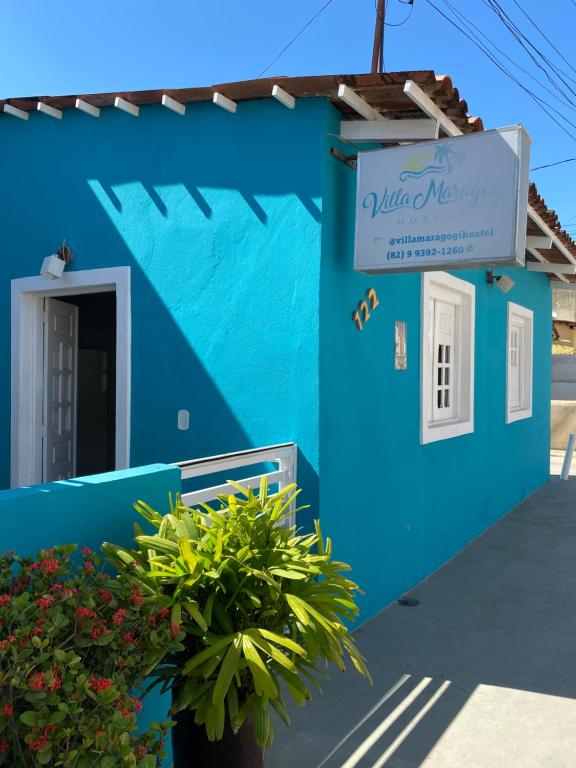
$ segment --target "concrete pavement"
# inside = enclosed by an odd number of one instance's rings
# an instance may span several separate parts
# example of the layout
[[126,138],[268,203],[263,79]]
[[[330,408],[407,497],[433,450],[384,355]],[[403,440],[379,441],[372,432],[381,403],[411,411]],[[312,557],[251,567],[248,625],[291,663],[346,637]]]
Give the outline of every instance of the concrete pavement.
[[576,479],[555,480],[528,499],[455,558],[409,594],[421,601],[417,607],[390,606],[357,632],[356,637],[375,679],[372,688],[356,674],[333,672],[323,691],[305,708],[294,711],[291,730],[278,723],[274,745],[266,754],[266,768],[508,768],[576,768]]

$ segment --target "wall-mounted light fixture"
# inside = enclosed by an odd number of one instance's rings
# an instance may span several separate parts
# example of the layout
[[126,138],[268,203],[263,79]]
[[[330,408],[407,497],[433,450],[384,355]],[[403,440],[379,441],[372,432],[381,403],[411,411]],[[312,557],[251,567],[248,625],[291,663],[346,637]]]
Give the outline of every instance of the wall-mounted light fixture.
[[501,291],[506,294],[515,286],[515,282],[510,276],[506,275],[495,276],[493,270],[488,270],[486,273],[486,282],[491,286],[495,286]]
[[62,277],[66,265],[71,263],[73,259],[73,254],[70,248],[67,246],[64,240],[62,244],[58,249],[56,253],[46,257],[43,261],[40,274],[44,277],[51,279],[58,279]]

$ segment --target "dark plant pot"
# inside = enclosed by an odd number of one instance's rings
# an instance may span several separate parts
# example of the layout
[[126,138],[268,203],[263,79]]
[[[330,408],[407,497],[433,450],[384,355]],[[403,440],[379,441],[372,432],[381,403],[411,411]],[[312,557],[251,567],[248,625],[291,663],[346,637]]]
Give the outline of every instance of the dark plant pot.
[[199,726],[194,723],[194,711],[186,710],[177,714],[174,718],[177,724],[171,730],[174,764],[174,768],[264,768],[264,749],[257,744],[251,720],[247,720],[235,736],[227,720],[222,740],[214,742],[208,740],[204,726]]

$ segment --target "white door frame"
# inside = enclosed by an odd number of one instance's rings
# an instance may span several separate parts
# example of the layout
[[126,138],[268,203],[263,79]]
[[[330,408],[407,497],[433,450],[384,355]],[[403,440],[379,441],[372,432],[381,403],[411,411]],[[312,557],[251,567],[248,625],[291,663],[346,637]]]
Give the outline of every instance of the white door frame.
[[54,280],[39,275],[11,280],[11,488],[40,483],[42,479],[41,448],[39,437],[41,430],[43,377],[41,347],[42,341],[40,317],[42,298],[114,291],[116,295],[116,432],[115,449],[116,469],[128,468],[130,464],[131,341],[131,306],[130,267],[115,267],[63,273],[63,278]]

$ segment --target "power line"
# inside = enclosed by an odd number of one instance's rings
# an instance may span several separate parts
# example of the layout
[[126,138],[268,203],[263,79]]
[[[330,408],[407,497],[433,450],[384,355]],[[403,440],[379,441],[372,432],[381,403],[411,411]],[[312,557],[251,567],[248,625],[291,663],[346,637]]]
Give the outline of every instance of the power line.
[[333,0],[328,0],[324,4],[304,25],[272,60],[262,71],[258,76],[258,79],[264,75],[293,44],[318,17],[332,4]]
[[576,141],[576,135],[572,134],[563,124],[558,121],[550,111],[551,110],[570,125],[576,129],[576,124],[573,123],[548,102],[533,92],[502,64],[490,50],[472,33],[470,33],[463,29],[451,18],[446,14],[431,0],[426,1],[447,21],[466,37],[488,57],[493,63],[501,71],[532,98],[557,126],[571,138]]
[[559,165],[562,164],[574,161],[576,161],[576,157],[572,157],[566,159],[546,164],[531,168],[530,172]]
[[414,7],[413,2],[405,2],[405,0],[401,0],[399,1],[410,6],[410,10],[404,20],[398,23],[392,23],[384,21],[385,26],[394,27],[400,27],[407,23],[410,19],[412,15]]
[[[473,22],[465,16],[447,0],[443,1],[461,21],[475,39],[478,45],[485,47],[490,46],[515,67],[526,75],[565,107],[576,111],[576,105],[568,99],[566,95],[562,93],[562,99],[560,99],[557,93],[553,91],[532,74],[531,72],[522,66],[508,55],[500,48]],[[471,29],[474,28],[487,43],[482,43]]]
[[529,15],[522,7],[517,0],[513,0],[514,3],[519,9],[522,13],[529,21],[532,25],[542,36],[565,63],[569,66],[572,71],[574,71],[574,66],[566,59],[562,53],[544,32]]
[[546,76],[554,87],[563,95],[562,87],[558,85],[536,57],[546,64],[572,94],[576,96],[576,91],[565,81],[564,76],[576,84],[576,80],[551,62],[522,32],[519,28],[512,20],[497,0],[483,0],[484,4],[494,12],[536,65]]

